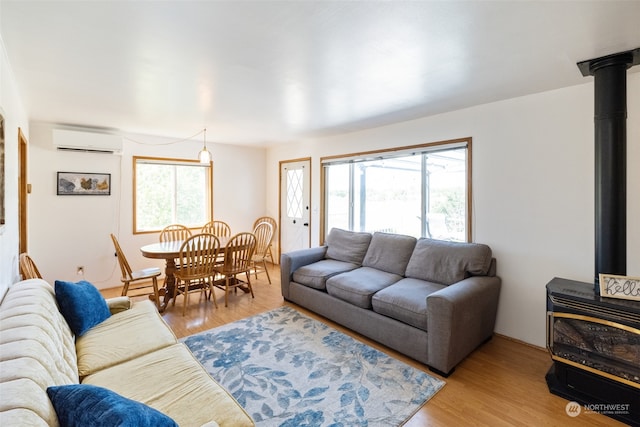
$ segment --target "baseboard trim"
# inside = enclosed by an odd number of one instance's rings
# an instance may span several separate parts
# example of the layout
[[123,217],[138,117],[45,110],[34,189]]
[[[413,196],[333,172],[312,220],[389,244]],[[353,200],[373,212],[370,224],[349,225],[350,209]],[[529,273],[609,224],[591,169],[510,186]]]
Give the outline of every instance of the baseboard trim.
[[498,333],[494,333],[494,335],[507,340],[510,341],[520,344],[524,345],[533,349],[539,350],[540,351],[547,352],[547,349],[533,344],[528,343],[524,341]]

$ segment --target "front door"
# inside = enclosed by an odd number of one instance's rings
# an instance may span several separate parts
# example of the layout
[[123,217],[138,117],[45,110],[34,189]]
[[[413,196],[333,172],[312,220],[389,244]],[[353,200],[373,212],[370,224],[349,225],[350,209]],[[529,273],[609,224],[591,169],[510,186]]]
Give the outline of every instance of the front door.
[[280,169],[280,234],[280,253],[284,253],[310,247],[310,177],[311,159],[302,159],[280,162]]

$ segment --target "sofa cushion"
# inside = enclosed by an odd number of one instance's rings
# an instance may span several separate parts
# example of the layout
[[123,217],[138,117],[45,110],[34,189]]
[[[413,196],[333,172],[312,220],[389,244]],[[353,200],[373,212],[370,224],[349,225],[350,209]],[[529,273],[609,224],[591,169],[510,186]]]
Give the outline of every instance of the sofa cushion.
[[371,240],[371,234],[363,232],[355,232],[336,228],[332,228],[327,238],[327,250],[325,258],[361,265]]
[[359,267],[358,264],[349,263],[332,259],[326,259],[301,267],[293,273],[293,280],[296,282],[315,289],[324,290],[326,289],[326,280],[331,277],[344,272],[350,271]]
[[87,281],[81,281],[76,283],[57,280],[55,282],[55,292],[56,298],[60,311],[76,336],[82,336],[90,329],[110,317],[111,314],[108,306],[104,298],[96,287]]
[[90,330],[84,335],[76,340],[76,350],[78,361],[78,371],[80,378],[113,365],[138,357],[149,352],[175,344],[178,340],[159,314],[154,303],[147,299],[133,302],[131,309],[116,314]]
[[417,243],[407,266],[405,276],[448,285],[452,284],[471,276],[487,274],[491,264],[492,254],[491,250],[487,245],[481,244],[443,241],[425,238],[420,238]]
[[211,377],[184,344],[176,344],[101,371],[86,377],[82,384],[92,384],[108,388],[123,396],[143,403],[156,409],[170,417],[181,426],[200,426],[214,420],[222,427],[231,427],[254,426],[253,420],[236,401],[231,394],[216,382]]
[[331,295],[345,301],[362,308],[368,309],[372,308],[371,299],[374,294],[380,290],[396,282],[402,278],[402,276],[368,267],[360,267],[360,268],[329,278],[326,283],[327,292]]
[[377,292],[372,298],[372,307],[375,312],[408,324],[423,330],[427,331],[427,296],[447,286],[412,278],[405,278]]
[[54,406],[61,427],[84,427],[88,426],[97,427],[125,426],[148,427],[177,427],[175,421],[155,409],[143,404],[124,397],[110,390],[97,386],[77,384],[79,385],[55,386],[47,388],[47,393]]
[[50,425],[57,425],[56,413],[45,391],[48,386],[78,383],[77,367],[74,336],[57,306],[53,287],[41,279],[30,279],[11,285],[0,305],[0,426],[27,425],[31,426]]
[[370,267],[387,272],[399,275],[404,275],[407,265],[412,254],[417,240],[415,237],[403,235],[377,232],[373,236],[362,265],[366,267]]

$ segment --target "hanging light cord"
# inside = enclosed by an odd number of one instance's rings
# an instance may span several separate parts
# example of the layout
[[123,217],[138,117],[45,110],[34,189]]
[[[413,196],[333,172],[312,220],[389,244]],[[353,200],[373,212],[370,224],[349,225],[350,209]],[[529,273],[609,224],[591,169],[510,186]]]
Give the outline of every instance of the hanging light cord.
[[151,146],[155,146],[170,145],[187,141],[191,140],[198,136],[204,132],[205,138],[205,147],[206,145],[206,127],[204,130],[200,131],[189,137],[177,140],[170,141],[162,143],[152,143],[144,142],[133,139],[123,135],[123,139],[133,142],[137,144]]

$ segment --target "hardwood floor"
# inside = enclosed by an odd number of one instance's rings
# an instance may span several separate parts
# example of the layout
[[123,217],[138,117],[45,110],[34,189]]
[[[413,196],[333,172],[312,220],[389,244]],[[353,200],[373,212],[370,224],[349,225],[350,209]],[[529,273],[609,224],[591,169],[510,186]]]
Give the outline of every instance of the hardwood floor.
[[[572,419],[564,412],[568,401],[549,393],[544,377],[551,364],[550,357],[545,350],[517,342],[501,336],[496,336],[464,360],[449,378],[443,378],[447,384],[404,425],[408,427],[442,426],[622,426],[623,424],[603,415],[584,412]],[[169,306],[163,316],[179,338],[212,328],[285,305],[294,307],[302,312],[358,339],[416,368],[436,377],[427,367],[298,306],[284,301],[280,293],[279,267],[269,265],[273,284],[269,285],[263,272],[256,281],[252,276],[255,299],[241,292],[229,296],[229,306],[224,308],[224,295],[220,290],[216,291],[219,309],[215,309],[212,301],[198,300],[197,294],[193,294],[184,318],[181,314],[182,296],[175,306]],[[118,296],[122,288],[118,287],[102,291],[105,297]]]

